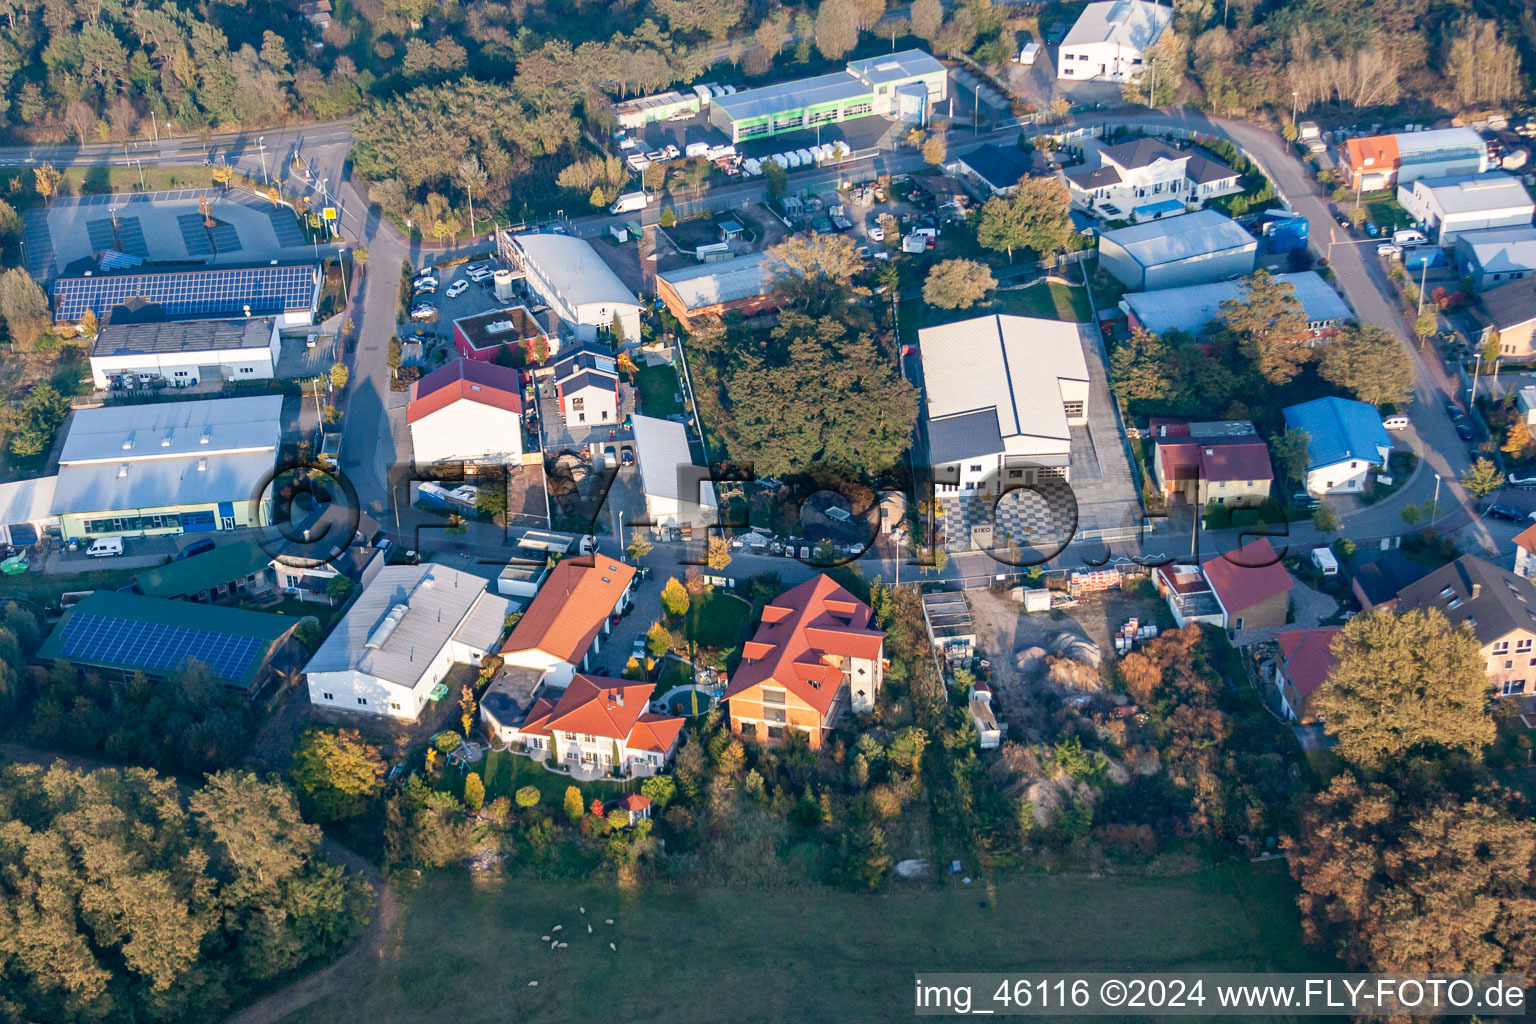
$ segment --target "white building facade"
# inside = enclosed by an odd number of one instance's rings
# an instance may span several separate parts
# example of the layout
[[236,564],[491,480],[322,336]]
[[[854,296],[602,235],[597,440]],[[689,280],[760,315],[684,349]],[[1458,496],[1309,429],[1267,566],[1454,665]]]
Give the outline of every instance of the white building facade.
[[455,664],[479,665],[496,647],[511,606],[507,599],[488,592],[486,579],[435,564],[388,566],[363,591],[304,668],[311,701],[315,706],[404,720],[415,720],[434,697],[434,693]]
[[211,375],[226,380],[271,379],[282,352],[278,321],[270,316],[245,320],[169,321],[138,324],[108,324],[100,328],[89,357],[94,387],[104,390],[127,383],[128,388],[149,386],[152,380],[163,380],[177,387],[191,386]]
[[640,339],[640,302],[586,241],[566,235],[550,234],[510,235],[507,256],[524,273],[529,287],[547,303],[575,339],[584,342],[607,336],[616,315],[627,340]]
[[1064,80],[1085,81],[1127,82],[1139,78],[1145,69],[1145,54],[1171,25],[1174,15],[1173,9],[1144,0],[1102,0],[1087,5],[1059,46],[1057,77]]

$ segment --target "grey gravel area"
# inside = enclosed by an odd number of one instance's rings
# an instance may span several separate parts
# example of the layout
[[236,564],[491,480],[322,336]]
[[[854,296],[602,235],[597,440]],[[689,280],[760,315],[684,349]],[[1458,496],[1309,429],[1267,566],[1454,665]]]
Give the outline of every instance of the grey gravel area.
[[1239,630],[1233,636],[1234,645],[1240,647],[1271,639],[1279,629],[1308,628],[1317,626],[1337,612],[1339,607],[1338,602],[1330,596],[1311,589],[1295,581],[1293,576],[1294,587],[1291,593],[1291,602],[1295,620],[1283,627],[1256,628]]

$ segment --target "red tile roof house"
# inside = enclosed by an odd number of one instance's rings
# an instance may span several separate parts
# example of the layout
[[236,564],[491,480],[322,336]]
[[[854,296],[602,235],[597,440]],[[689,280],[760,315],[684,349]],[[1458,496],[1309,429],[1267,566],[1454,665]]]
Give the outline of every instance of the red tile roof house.
[[742,658],[725,693],[732,731],[765,743],[780,743],[792,728],[804,732],[811,748],[818,748],[827,732],[834,728],[845,710],[860,712],[873,710],[883,679],[883,632],[871,628],[872,611],[824,573],[783,593],[764,609],[758,630],[744,646]]
[[564,690],[537,698],[519,727],[502,729],[498,738],[523,745],[525,753],[540,762],[553,760],[558,769],[589,777],[614,774],[629,778],[655,775],[665,768],[677,749],[684,719],[646,711],[654,687],[650,684],[577,674]]
[[1159,593],[1165,597],[1177,623],[1182,626],[1192,622],[1203,622],[1231,630],[1280,627],[1286,623],[1292,581],[1268,539],[1261,537],[1234,551],[1207,559],[1198,566],[1183,564],[1161,566],[1154,573],[1153,579]]
[[620,612],[629,600],[630,588],[637,570],[615,558],[596,554],[563,559],[556,565],[503,646],[500,654],[505,665],[543,671],[543,682],[554,687],[566,687],[578,669],[588,669],[591,655],[597,652],[611,628],[610,617]]
[[458,358],[412,384],[406,418],[412,441],[414,463],[418,468],[446,462],[460,462],[520,466],[523,454],[523,405],[519,372],[515,369]]
[[1536,578],[1536,525],[1532,525],[1514,537],[1513,542],[1516,548],[1515,555],[1514,571],[1516,575],[1528,579]]
[[1181,499],[1186,503],[1202,509],[1211,503],[1233,507],[1257,506],[1270,496],[1273,475],[1267,446],[1255,436],[1246,439],[1164,440],[1157,444],[1153,470],[1160,490],[1169,501]]
[[1316,716],[1311,706],[1311,698],[1327,679],[1337,662],[1331,649],[1332,640],[1340,631],[1340,626],[1306,629],[1290,629],[1277,632],[1275,636],[1279,643],[1279,656],[1276,662],[1274,680],[1282,711],[1290,720],[1305,723],[1315,722]]

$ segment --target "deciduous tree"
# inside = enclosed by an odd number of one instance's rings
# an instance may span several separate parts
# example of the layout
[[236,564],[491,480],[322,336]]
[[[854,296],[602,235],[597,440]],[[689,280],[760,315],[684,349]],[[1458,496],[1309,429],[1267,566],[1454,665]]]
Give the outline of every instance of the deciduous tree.
[[1064,185],[1057,179],[1024,177],[1011,197],[993,197],[983,207],[977,233],[978,244],[995,251],[1007,251],[1011,263],[1014,248],[1030,248],[1043,255],[1064,248],[1071,238],[1072,230],[1069,214],[1070,197]]
[[1411,396],[1414,382],[1412,365],[1397,338],[1381,327],[1373,324],[1365,324],[1343,331],[1324,347],[1318,373],[1325,379],[1351,392],[1360,400],[1377,406],[1390,402],[1403,402]]
[[990,270],[983,264],[971,260],[951,259],[939,263],[930,270],[924,283],[923,298],[927,304],[943,309],[966,309],[983,300],[987,294],[997,283]]
[[385,763],[378,749],[364,740],[357,730],[332,730],[313,728],[304,733],[295,754],[290,776],[297,792],[311,815],[324,822],[362,814],[382,789]]
[[1452,628],[1438,609],[1397,614],[1380,611],[1359,615],[1346,624],[1331,644],[1337,663],[1316,695],[1317,708],[1329,734],[1337,738],[1339,753],[1351,762],[1370,768],[1416,753],[1457,748],[1477,757],[1496,733],[1487,709],[1490,690],[1479,642],[1470,629]]
[[1296,299],[1293,286],[1274,277],[1261,269],[1245,280],[1241,296],[1221,302],[1221,317],[1226,337],[1248,354],[1265,379],[1275,385],[1288,384],[1315,355],[1304,342],[1309,338],[1308,322],[1301,303]]
[[825,0],[817,10],[814,35],[818,51],[831,61],[840,58],[857,44],[859,32],[859,17],[852,0]]
[[811,315],[821,315],[845,306],[851,297],[868,295],[868,289],[851,282],[865,267],[850,237],[834,234],[824,235],[813,232],[808,235],[793,235],[766,251],[773,284],[788,306]]
[[1462,486],[1475,498],[1480,499],[1502,487],[1505,481],[1504,474],[1498,470],[1491,460],[1479,457],[1461,477]]

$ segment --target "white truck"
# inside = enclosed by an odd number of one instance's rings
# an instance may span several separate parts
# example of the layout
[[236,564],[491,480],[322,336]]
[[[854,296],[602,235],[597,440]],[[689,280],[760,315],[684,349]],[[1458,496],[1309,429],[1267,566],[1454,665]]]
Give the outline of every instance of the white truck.
[[1036,41],[1031,41],[1023,45],[1018,58],[1018,63],[1027,66],[1032,66],[1035,62],[1041,49],[1041,44]]
[[617,215],[642,210],[655,199],[654,195],[643,192],[631,192],[619,196],[609,209],[610,214]]

